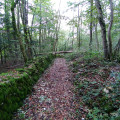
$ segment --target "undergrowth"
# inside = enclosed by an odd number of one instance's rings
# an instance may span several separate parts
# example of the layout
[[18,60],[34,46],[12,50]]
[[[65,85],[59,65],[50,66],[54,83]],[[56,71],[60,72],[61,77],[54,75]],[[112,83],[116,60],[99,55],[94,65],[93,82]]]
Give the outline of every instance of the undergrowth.
[[[76,96],[78,97],[77,99],[83,100],[81,101],[83,102],[79,101],[79,105],[82,106],[86,106],[85,109],[87,109],[84,113],[86,117],[85,119],[88,120],[119,120],[120,118],[120,72],[118,71],[111,70],[111,67],[113,67],[117,66],[117,63],[108,61],[105,61],[100,53],[85,52],[83,53],[75,54],[67,55],[66,57],[69,62],[70,60],[70,67],[74,74],[74,84],[76,88]],[[80,115],[77,115],[82,117],[83,110],[82,112],[81,108],[80,108],[77,113]]]

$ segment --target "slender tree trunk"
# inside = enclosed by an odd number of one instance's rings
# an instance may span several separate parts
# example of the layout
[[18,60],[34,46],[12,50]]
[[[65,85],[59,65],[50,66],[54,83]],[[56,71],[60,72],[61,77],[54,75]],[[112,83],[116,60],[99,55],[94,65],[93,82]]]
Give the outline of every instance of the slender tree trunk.
[[1,64],[3,64],[3,53],[1,51]]
[[11,10],[12,16],[12,24],[15,36],[18,40],[19,42],[20,47],[24,60],[25,64],[27,61],[27,56],[25,52],[24,46],[22,42],[22,39],[18,30],[17,29],[15,17],[15,15],[14,8],[15,10],[17,3],[18,5],[19,0],[16,0],[15,4],[14,1],[14,0],[12,2]]
[[73,35],[72,44],[72,48],[73,50],[74,41],[75,37],[74,39],[74,25],[73,28]]
[[57,49],[57,45],[59,37],[58,35],[59,35],[60,24],[59,20],[60,22],[60,12],[58,10],[59,14],[59,15],[57,19],[56,28],[55,36],[55,40],[53,48],[54,51],[58,50]]
[[[22,32],[20,30],[20,12],[19,7],[19,3],[18,1],[17,8],[17,30],[20,32],[18,33]],[[19,55],[18,54],[17,48],[18,50],[17,42],[14,43],[15,51],[15,56],[18,60]],[[14,60],[15,63],[17,63],[17,60]],[[16,37],[13,38],[16,40]]]
[[35,10],[32,18],[31,29],[31,38],[32,36],[33,26],[35,15],[36,8]]
[[41,52],[42,48],[41,50],[42,44],[41,46],[42,40],[42,6],[40,2],[40,18],[39,31],[39,53],[41,53]]
[[59,37],[58,39],[59,35],[58,37],[60,26],[60,21],[61,23],[60,18],[60,10],[61,0],[60,1],[59,3],[58,14],[56,26],[55,39],[54,45],[53,46],[53,50],[56,51],[57,51],[57,45],[58,41]]
[[97,27],[97,23],[95,23],[95,36],[97,49],[99,52],[99,47],[98,34]]
[[19,3],[17,6],[17,29],[20,30],[20,14],[19,7]]
[[4,44],[4,63],[7,63],[7,52],[5,48],[5,42]]
[[[42,31],[41,31],[41,27],[39,28],[39,54],[41,52],[41,47],[42,46],[41,43],[42,43],[41,38],[42,38]],[[41,26],[41,25],[40,25]]]
[[98,12],[98,18],[100,26],[101,26],[101,30],[103,42],[104,56],[105,59],[109,59],[108,45],[107,43],[106,34],[106,27],[105,22],[103,16],[103,12],[101,7],[100,2],[99,0],[95,0],[95,4]]
[[[43,42],[43,29],[41,29],[41,39],[40,37],[41,41],[41,46]],[[42,49],[41,50],[42,52]]]
[[[81,35],[80,34],[81,38],[81,46],[82,44],[82,25],[83,27],[82,23],[83,25],[82,20],[82,15],[81,17],[81,33],[80,31]],[[81,10],[81,12],[82,12],[82,11]]]
[[114,52],[115,57],[119,52],[120,48],[120,37],[118,41],[118,42],[115,47]]
[[113,1],[111,0],[109,0],[110,4],[110,11],[111,9],[110,17],[110,21],[108,29],[108,34],[109,48],[109,54],[111,58],[112,55],[112,45],[111,32],[112,27],[113,23]]
[[44,28],[44,39],[46,42],[46,28]]
[[48,39],[50,36],[50,28],[48,28]]
[[[4,64],[3,57],[2,47],[1,49],[0,47],[1,59],[1,64]],[[3,46],[3,42],[2,31],[1,32],[0,41]]]
[[80,49],[80,14],[79,5],[78,7],[78,21],[77,32],[77,36],[78,46]]
[[4,7],[5,11],[4,9],[5,13],[5,27],[7,34],[7,38],[9,46],[9,53],[12,54],[13,53],[12,49],[12,45],[10,39],[11,35],[10,37],[10,21],[9,14],[7,1],[5,0],[5,9]]
[[[32,59],[32,49],[31,49],[31,45],[28,38],[29,35],[28,33],[28,1],[25,0],[22,0],[22,6],[23,6],[23,15],[21,17],[22,18],[23,28],[24,29],[24,38],[25,38],[26,46],[27,47],[27,55],[29,60]],[[21,11],[22,12],[22,11]],[[21,14],[22,14],[22,13]]]
[[[72,27],[73,31],[72,29],[73,36],[72,43],[72,50],[74,46],[74,38],[75,40],[74,36],[74,32],[75,28],[73,23],[73,29]],[[73,9],[73,22],[74,20],[74,10],[76,9]]]
[[57,45],[58,39],[58,28],[56,28],[55,39],[54,46],[53,47],[53,51],[56,52]]
[[35,57],[37,57],[36,50],[33,48],[34,53]]
[[90,1],[91,6],[90,11],[91,9],[90,14],[90,40],[89,47],[91,51],[92,49],[92,34],[93,24],[92,20],[93,22],[92,18],[93,20],[93,0]]

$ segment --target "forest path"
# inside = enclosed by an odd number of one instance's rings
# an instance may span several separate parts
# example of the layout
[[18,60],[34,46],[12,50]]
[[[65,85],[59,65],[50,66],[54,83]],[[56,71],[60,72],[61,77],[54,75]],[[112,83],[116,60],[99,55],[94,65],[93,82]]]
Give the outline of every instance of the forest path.
[[[26,99],[23,106],[21,108],[20,113],[17,114],[15,120],[23,120],[24,117],[24,119],[35,120],[74,120],[75,106],[75,104],[73,100],[74,94],[72,91],[74,88],[70,80],[72,79],[72,75],[68,67],[64,58],[58,58],[56,59],[55,59],[54,63],[43,75],[36,84],[33,89],[34,90],[32,94],[27,98]],[[18,117],[19,115],[19,119]]]

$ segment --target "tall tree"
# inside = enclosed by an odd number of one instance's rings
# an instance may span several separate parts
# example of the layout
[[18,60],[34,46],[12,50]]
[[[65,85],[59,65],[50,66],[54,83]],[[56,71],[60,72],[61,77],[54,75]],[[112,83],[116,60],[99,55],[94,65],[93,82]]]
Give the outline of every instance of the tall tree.
[[32,50],[29,38],[29,34],[28,21],[28,0],[22,0],[21,9],[22,7],[21,11],[21,15],[23,26],[24,32],[24,36],[26,44],[27,50],[27,55],[29,60],[32,59]]
[[77,30],[77,35],[78,47],[80,48],[81,41],[80,40],[80,8],[78,4],[78,17]]
[[92,35],[93,23],[93,0],[90,0],[90,5],[91,3],[90,10],[90,40],[89,47],[91,51],[92,49]]
[[42,40],[42,2],[40,0],[40,16],[39,29],[39,52],[41,52]]
[[16,0],[14,3],[14,0],[12,0],[11,6],[12,20],[12,24],[14,32],[15,38],[17,38],[19,42],[22,55],[23,55],[24,60],[25,64],[27,61],[27,57],[24,46],[22,40],[22,39],[19,32],[17,28],[15,14],[15,10],[17,3],[18,5],[19,0]]
[[105,22],[103,16],[103,12],[101,7],[100,0],[95,0],[95,4],[98,12],[98,17],[99,23],[101,27],[101,30],[103,42],[104,56],[105,59],[109,59],[108,45],[107,43],[106,32],[106,27]]

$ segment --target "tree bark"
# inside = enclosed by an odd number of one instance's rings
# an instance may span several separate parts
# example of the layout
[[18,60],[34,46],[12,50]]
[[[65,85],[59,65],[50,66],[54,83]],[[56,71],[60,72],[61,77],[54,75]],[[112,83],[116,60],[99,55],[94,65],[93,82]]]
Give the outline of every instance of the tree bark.
[[27,50],[27,55],[29,60],[32,59],[32,51],[30,42],[28,38],[29,34],[28,33],[28,1],[24,0],[22,0],[23,11],[21,10],[22,17],[21,15],[23,26],[24,32],[24,36],[26,44]]
[[20,30],[20,14],[19,7],[19,3],[17,6],[17,29]]
[[100,26],[101,26],[101,30],[103,42],[104,56],[105,59],[109,59],[108,45],[107,43],[106,34],[106,27],[105,22],[103,16],[103,12],[101,7],[100,2],[99,0],[95,0],[95,4],[98,12],[98,18]]
[[92,40],[93,42],[92,38],[92,34],[93,24],[93,19],[92,21],[93,17],[93,0],[91,0],[90,3],[91,4],[90,11],[90,40],[89,47],[91,51],[92,49]]
[[41,55],[54,54],[63,54],[72,53],[74,51],[57,51],[59,52],[54,51],[54,52],[43,53],[37,54],[35,55],[37,56]]
[[109,54],[111,58],[112,55],[112,45],[111,32],[112,27],[113,23],[113,1],[111,0],[109,0],[110,4],[110,11],[111,9],[110,17],[110,21],[108,29],[108,34],[109,48]]
[[16,38],[18,39],[21,51],[21,52],[23,56],[25,64],[27,61],[27,56],[25,52],[24,45],[23,45],[21,37],[19,31],[17,29],[15,17],[15,15],[14,8],[15,10],[17,3],[18,5],[19,0],[16,0],[15,4],[14,1],[14,0],[12,2],[11,8],[12,18],[12,24],[14,32]]

